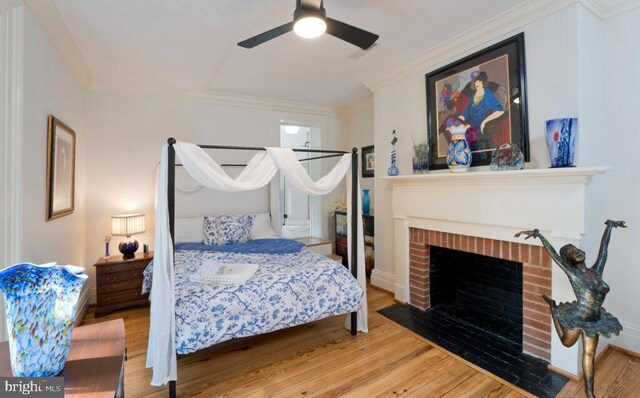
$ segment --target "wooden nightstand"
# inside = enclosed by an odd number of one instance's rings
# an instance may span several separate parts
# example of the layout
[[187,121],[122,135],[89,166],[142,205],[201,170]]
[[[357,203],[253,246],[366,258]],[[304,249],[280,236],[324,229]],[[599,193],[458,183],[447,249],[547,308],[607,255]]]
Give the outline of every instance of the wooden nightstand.
[[144,270],[153,258],[153,252],[147,254],[139,253],[132,259],[123,260],[121,256],[112,256],[106,259],[102,258],[98,260],[94,266],[96,268],[97,306],[94,316],[99,317],[108,314],[114,310],[137,305],[144,305],[148,304],[148,294],[141,294]]
[[299,238],[294,239],[304,244],[305,244],[306,248],[313,252],[324,255],[328,255],[332,254],[332,243],[331,241],[313,237],[303,237]]

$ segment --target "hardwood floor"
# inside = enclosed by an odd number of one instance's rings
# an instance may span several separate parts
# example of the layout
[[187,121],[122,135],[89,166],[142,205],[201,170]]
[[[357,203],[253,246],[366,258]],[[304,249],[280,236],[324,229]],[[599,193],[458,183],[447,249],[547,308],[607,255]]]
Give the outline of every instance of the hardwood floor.
[[[512,398],[530,395],[442,350],[420,337],[375,312],[394,303],[392,295],[371,286],[368,291],[370,333],[351,336],[344,326],[344,316],[334,317],[293,328],[219,345],[210,351],[189,356],[178,360],[178,395],[182,397],[198,396],[203,397],[225,396],[232,397],[338,397],[473,397]],[[110,319],[123,318],[125,323],[128,360],[125,364],[125,392],[127,397],[168,397],[167,388],[150,387],[151,371],[145,367],[149,317],[149,308],[143,307],[116,312],[102,318],[94,318],[90,309],[82,324],[99,323]],[[618,364],[616,368],[620,387],[626,391],[633,386],[638,390],[637,380],[626,376],[638,371],[638,365]],[[604,371],[596,375],[605,381]],[[622,383],[623,379],[636,381]]]
[[[596,368],[594,392],[597,398],[614,397],[624,398],[640,397],[640,358],[637,354],[631,355],[614,348],[605,352],[606,357],[599,361]],[[558,395],[561,398],[569,398],[574,397],[581,398],[585,398],[582,382],[569,381]]]

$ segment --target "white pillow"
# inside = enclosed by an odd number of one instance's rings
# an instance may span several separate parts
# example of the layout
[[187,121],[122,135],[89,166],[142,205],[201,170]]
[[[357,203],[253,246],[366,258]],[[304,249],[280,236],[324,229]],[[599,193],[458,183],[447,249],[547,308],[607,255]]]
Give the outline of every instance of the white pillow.
[[175,218],[175,243],[199,243],[203,242],[203,217],[196,217],[192,218]]
[[271,218],[269,213],[260,213],[255,215],[251,229],[250,236],[251,234],[251,239],[255,239],[276,238],[277,236],[271,225]]

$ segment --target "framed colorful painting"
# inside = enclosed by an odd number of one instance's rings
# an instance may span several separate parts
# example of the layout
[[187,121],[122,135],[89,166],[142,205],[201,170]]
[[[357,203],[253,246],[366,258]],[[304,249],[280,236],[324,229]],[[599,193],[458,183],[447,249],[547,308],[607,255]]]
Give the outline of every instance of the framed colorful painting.
[[75,132],[69,127],[53,116],[49,114],[48,124],[47,167],[46,190],[46,220],[49,221],[73,213],[74,209],[75,179],[75,159],[76,137]]
[[492,152],[502,144],[510,142],[521,149],[525,156],[525,161],[530,161],[527,113],[524,32],[432,72],[426,75],[427,117],[429,136],[430,162],[429,169],[440,169],[447,168],[446,157],[451,135],[449,128],[463,123],[468,126],[465,135],[472,152],[472,166],[486,165],[490,164]]
[[371,146],[361,147],[362,165],[362,178],[374,177],[375,167],[375,156],[374,147],[372,144]]

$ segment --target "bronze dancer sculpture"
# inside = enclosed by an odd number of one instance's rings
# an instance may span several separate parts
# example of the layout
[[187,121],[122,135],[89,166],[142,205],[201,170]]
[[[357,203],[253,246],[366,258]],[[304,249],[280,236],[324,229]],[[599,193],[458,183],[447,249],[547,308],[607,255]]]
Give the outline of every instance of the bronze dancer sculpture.
[[610,337],[612,333],[618,335],[622,329],[621,322],[601,306],[610,287],[603,280],[602,275],[607,258],[610,238],[612,229],[617,227],[626,228],[624,221],[617,221],[607,220],[597,259],[593,266],[589,268],[585,264],[585,252],[570,244],[563,246],[558,253],[538,230],[518,232],[515,237],[525,234],[527,239],[533,237],[539,239],[548,253],[568,277],[578,301],[557,304],[554,300],[544,295],[542,296],[550,306],[553,321],[559,337],[564,346],[571,348],[582,335],[583,351],[582,361],[585,393],[588,398],[595,398],[594,391],[595,357],[599,336]]

